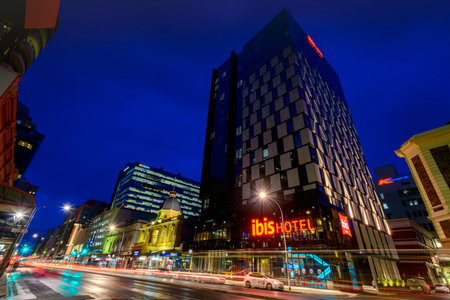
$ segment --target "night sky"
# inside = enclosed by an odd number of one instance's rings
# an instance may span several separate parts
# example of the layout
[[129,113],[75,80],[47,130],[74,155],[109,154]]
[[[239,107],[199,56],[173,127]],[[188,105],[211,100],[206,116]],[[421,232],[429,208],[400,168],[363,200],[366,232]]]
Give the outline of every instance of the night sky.
[[[414,134],[441,126],[450,121],[450,102],[448,92],[450,85],[450,1],[338,1],[334,0],[294,1],[229,0],[213,1],[78,0],[62,2],[60,8],[60,26],[54,37],[23,77],[20,86],[19,100],[26,104],[37,127],[46,137],[25,175],[34,184],[40,187],[36,197],[37,205],[70,203],[77,206],[91,198],[109,202],[119,172],[127,162],[140,162],[194,179],[200,179],[212,67],[217,67],[229,56],[231,49],[240,52],[243,45],[285,7],[311,37],[340,77],[350,110],[371,171],[379,165],[394,164],[400,172],[409,172],[406,163],[395,155],[394,150]],[[65,216],[60,209],[47,207],[39,210],[30,227],[30,233],[44,234],[48,228],[58,226]]]

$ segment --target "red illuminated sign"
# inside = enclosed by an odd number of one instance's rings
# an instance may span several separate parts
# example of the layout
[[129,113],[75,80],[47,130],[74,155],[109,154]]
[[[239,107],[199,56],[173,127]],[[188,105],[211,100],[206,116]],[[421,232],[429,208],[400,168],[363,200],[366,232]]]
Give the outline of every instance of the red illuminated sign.
[[404,180],[409,178],[409,176],[401,176],[403,177],[389,178],[381,179],[378,181],[378,185],[382,185],[391,184],[397,181],[399,181]]
[[310,36],[307,36],[307,39],[309,43],[318,54],[321,58],[323,58],[323,54],[321,52],[315,44],[313,40],[312,40]]
[[345,235],[352,236],[351,231],[349,225],[347,216],[343,215],[339,213],[339,217],[342,229],[342,233]]
[[380,179],[378,183],[378,185],[383,185],[389,184],[393,183],[389,181],[393,178],[387,178],[385,179]]
[[[262,222],[258,219],[251,219],[252,225],[252,235],[255,236],[271,235],[283,233],[283,227],[281,222],[277,223],[273,221],[264,217]],[[312,221],[309,219],[300,219],[296,220],[284,221],[285,227],[285,232],[287,233],[296,232],[300,232],[313,231],[317,228],[312,227]]]

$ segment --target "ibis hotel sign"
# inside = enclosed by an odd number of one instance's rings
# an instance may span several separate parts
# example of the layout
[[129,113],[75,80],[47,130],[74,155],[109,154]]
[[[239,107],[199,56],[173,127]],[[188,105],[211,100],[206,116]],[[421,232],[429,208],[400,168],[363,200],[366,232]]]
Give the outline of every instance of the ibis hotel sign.
[[[258,219],[251,219],[251,230],[252,236],[263,236],[268,235],[283,234],[283,224],[280,222],[276,222],[264,217],[262,220]],[[292,220],[284,221],[284,229],[286,233],[307,232],[311,232],[316,230],[312,223],[312,219],[296,219]]]

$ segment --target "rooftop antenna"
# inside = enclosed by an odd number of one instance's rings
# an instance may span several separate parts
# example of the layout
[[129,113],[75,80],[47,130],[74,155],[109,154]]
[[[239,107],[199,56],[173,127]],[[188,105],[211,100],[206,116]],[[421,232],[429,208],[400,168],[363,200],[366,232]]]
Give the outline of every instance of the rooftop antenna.
[[171,197],[172,195],[172,193],[174,198],[176,196],[175,185],[177,177],[181,176],[181,173],[177,173],[179,174],[175,175],[173,183],[173,188],[171,192],[170,193]]

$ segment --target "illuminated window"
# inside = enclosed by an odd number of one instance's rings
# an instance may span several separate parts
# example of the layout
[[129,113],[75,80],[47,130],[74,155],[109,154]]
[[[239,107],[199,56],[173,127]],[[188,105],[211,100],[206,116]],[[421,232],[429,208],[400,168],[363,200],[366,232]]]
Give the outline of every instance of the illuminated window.
[[27,142],[21,140],[21,141],[18,142],[18,145],[24,147],[25,147],[31,150],[33,147],[33,145]]
[[387,204],[388,203],[383,203],[383,207],[384,209],[388,209],[389,208]]

